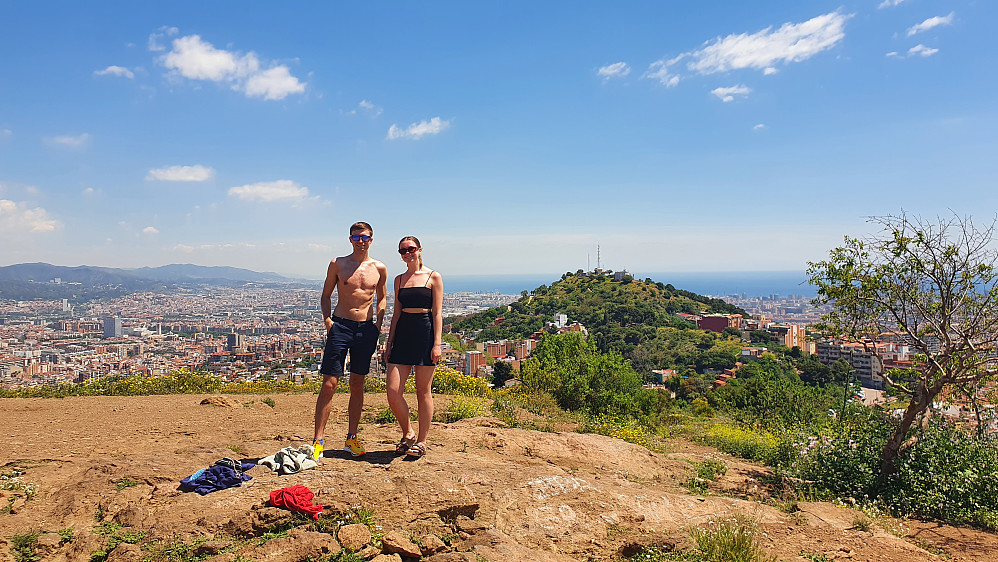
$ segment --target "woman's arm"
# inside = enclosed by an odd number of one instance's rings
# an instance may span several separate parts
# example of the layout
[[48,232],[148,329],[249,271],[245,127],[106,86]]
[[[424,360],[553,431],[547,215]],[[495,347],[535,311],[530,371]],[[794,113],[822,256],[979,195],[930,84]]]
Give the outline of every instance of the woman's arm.
[[393,282],[393,292],[394,296],[393,305],[393,312],[390,324],[390,328],[386,343],[385,353],[387,363],[387,356],[390,355],[390,350],[394,337],[399,313],[401,309],[398,305],[398,293],[401,275],[398,275]]
[[432,316],[434,335],[434,343],[431,352],[431,360],[435,363],[440,361],[442,354],[441,348],[442,342],[442,307],[443,289],[442,276],[437,272],[431,273],[433,305],[432,303]]

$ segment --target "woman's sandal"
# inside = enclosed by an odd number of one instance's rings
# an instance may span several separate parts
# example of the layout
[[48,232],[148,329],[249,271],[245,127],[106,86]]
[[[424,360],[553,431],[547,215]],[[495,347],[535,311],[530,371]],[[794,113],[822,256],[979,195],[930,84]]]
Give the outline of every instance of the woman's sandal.
[[406,453],[407,457],[419,458],[423,457],[426,453],[426,447],[425,443],[416,443],[409,447]]
[[404,437],[400,439],[400,440],[395,449],[396,455],[400,455],[407,454],[410,448],[414,445],[415,441],[415,437],[410,438]]

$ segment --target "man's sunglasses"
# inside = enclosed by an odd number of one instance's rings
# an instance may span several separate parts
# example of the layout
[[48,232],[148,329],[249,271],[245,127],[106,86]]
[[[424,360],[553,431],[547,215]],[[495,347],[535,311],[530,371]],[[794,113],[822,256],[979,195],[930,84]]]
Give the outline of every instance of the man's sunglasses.
[[358,241],[368,242],[372,240],[372,236],[367,235],[352,234],[349,239],[354,242],[360,242]]
[[401,248],[400,247],[398,251],[400,255],[406,255],[406,254],[415,252],[419,248],[415,246],[410,246],[412,247],[407,247]]

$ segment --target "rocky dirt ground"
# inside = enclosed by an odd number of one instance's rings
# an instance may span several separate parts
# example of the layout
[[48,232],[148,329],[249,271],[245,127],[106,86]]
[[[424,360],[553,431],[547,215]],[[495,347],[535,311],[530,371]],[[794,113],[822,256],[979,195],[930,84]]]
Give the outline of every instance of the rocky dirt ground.
[[[201,543],[200,554],[217,553],[211,560],[301,560],[337,552],[342,544],[362,551],[366,539],[341,533],[338,540],[305,524],[284,537],[264,534],[288,516],[286,511],[266,506],[270,490],[301,484],[311,489],[328,513],[370,512],[385,550],[399,552],[381,560],[414,560],[421,542],[423,560],[614,560],[645,546],[689,547],[688,528],[727,518],[749,518],[756,521],[763,548],[783,560],[838,560],[912,562],[945,559],[957,561],[998,560],[998,538],[994,534],[925,522],[868,520],[859,511],[823,503],[801,503],[793,513],[782,512],[765,502],[773,493],[761,483],[767,469],[685,441],[672,441],[664,454],[603,436],[510,429],[490,417],[434,425],[428,455],[415,461],[394,457],[397,427],[369,421],[387,405],[383,396],[369,395],[361,434],[370,452],[357,460],[336,449],[345,428],[346,395],[338,394],[327,431],[327,453],[318,468],[283,477],[257,466],[247,473],[254,478],[238,487],[201,496],[177,491],[178,480],[222,457],[257,459],[287,446],[310,442],[314,395],[272,395],[273,408],[259,396],[223,396],[217,405],[202,405],[204,395],[46,399],[7,399],[0,401],[0,471],[23,470],[22,481],[37,484],[37,492],[26,502],[17,490],[0,491],[0,562],[15,561],[11,536],[49,530],[39,538],[36,552],[47,560],[87,560],[118,536],[107,560],[136,560],[169,553],[169,545]],[[709,457],[724,459],[728,469],[706,495],[693,495],[680,485],[691,475],[691,462]],[[69,543],[53,532],[72,528],[74,539]],[[372,558],[382,550],[366,548],[364,555]],[[438,410],[449,401],[437,396]]]

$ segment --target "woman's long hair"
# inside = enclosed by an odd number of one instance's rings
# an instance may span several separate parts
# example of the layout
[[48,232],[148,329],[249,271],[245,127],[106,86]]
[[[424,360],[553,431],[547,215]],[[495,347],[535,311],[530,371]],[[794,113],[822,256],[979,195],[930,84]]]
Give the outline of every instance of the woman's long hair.
[[[421,250],[421,245],[418,239],[414,236],[405,236],[399,241],[399,245],[406,240],[411,241],[415,244],[417,248]],[[422,269],[423,263],[421,256],[416,259],[418,259],[419,269]]]

